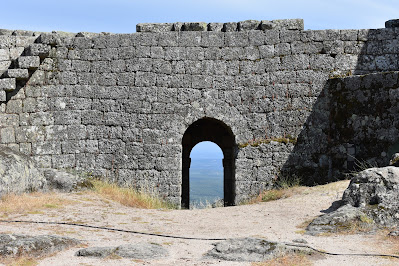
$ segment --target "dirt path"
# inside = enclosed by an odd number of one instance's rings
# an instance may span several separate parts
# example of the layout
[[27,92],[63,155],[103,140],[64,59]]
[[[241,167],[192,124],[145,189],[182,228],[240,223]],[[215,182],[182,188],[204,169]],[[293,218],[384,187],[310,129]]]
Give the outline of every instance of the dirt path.
[[[291,242],[295,239],[305,239],[310,246],[327,251],[341,253],[393,253],[389,248],[388,243],[379,236],[373,235],[345,235],[313,236],[304,235],[303,230],[300,226],[316,216],[320,215],[336,200],[340,199],[343,191],[348,186],[348,181],[343,181],[325,186],[303,189],[302,192],[289,198],[276,201],[258,204],[224,208],[189,210],[145,210],[126,207],[114,202],[103,200],[94,195],[85,193],[62,194],[61,197],[76,202],[61,209],[54,208],[35,213],[11,216],[6,219],[19,219],[37,221],[55,221],[80,223],[97,226],[103,226],[136,231],[186,237],[217,238],[257,237],[275,241]],[[156,243],[168,248],[171,257],[160,260],[139,261],[135,260],[110,258],[106,259],[75,257],[74,253],[80,248],[73,248],[41,260],[39,265],[131,265],[136,263],[140,265],[252,265],[249,263],[235,262],[225,262],[214,260],[203,260],[202,255],[212,248],[215,241],[191,240],[134,234],[60,225],[16,224],[8,224],[0,223],[0,233],[37,234],[54,234],[72,237],[82,240],[88,247],[99,246],[114,246],[138,242]],[[374,257],[333,256],[325,256],[313,261],[314,265],[396,265],[399,260]]]

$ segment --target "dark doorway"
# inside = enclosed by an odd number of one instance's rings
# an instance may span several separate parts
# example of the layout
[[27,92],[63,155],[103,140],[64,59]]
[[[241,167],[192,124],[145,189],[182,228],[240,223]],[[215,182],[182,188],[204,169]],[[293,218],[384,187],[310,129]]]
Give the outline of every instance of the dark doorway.
[[223,153],[223,173],[224,206],[230,206],[234,205],[235,195],[235,180],[234,176],[235,162],[235,139],[231,130],[227,125],[220,121],[212,118],[203,118],[191,124],[184,134],[182,142],[183,147],[182,160],[182,203],[181,201],[182,208],[190,208],[190,166],[191,162],[190,155],[191,151],[196,144],[205,141],[209,141],[213,142],[219,146]]

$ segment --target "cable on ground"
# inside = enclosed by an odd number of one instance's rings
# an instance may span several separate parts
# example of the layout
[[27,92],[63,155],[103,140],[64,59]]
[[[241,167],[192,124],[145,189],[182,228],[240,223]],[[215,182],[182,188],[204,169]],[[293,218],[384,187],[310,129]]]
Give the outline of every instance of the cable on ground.
[[[189,237],[177,236],[160,234],[143,232],[122,229],[112,228],[101,226],[97,226],[82,224],[62,222],[53,222],[37,221],[15,220],[0,220],[1,223],[23,223],[40,224],[57,225],[61,225],[74,226],[94,229],[98,229],[112,231],[128,233],[144,235],[161,237],[178,239],[191,240],[216,241],[224,241],[228,238],[209,238]],[[321,254],[329,255],[334,256],[358,256],[381,257],[390,257],[399,259],[399,255],[383,254],[372,254],[350,253],[336,253],[319,250],[308,245],[289,243],[284,243],[285,245],[295,247],[309,248],[310,249]]]

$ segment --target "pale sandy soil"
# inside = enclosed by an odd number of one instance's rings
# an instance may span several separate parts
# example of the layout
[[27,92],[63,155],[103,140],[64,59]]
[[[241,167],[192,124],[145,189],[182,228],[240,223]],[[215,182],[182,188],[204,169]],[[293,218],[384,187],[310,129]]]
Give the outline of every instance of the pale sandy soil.
[[[288,198],[276,201],[251,205],[222,208],[190,210],[146,210],[126,207],[114,202],[103,200],[96,196],[88,193],[60,194],[63,198],[75,201],[73,205],[67,205],[60,209],[47,209],[41,213],[10,216],[6,219],[19,219],[37,221],[54,221],[79,223],[152,233],[189,237],[217,238],[257,237],[275,241],[291,242],[295,239],[305,239],[311,247],[331,252],[342,253],[393,253],[389,244],[381,235],[344,235],[310,236],[303,234],[303,228],[301,224],[319,215],[330,206],[332,202],[340,199],[343,191],[348,186],[348,181],[343,181],[326,186],[307,188],[300,193]],[[215,241],[193,240],[187,240],[134,234],[61,225],[13,224],[0,223],[0,233],[12,233],[36,235],[41,234],[56,234],[80,239],[87,247],[100,246],[114,246],[139,242],[157,243],[168,249],[170,253],[170,257],[159,260],[137,261],[139,260],[109,258],[105,259],[76,257],[74,253],[81,248],[72,248],[49,257],[39,260],[40,265],[197,265],[251,265],[251,263],[239,262],[226,262],[215,260],[204,259],[202,255],[212,248]],[[399,265],[399,259],[391,259],[376,257],[331,256],[316,256],[317,260],[312,260],[313,265]]]

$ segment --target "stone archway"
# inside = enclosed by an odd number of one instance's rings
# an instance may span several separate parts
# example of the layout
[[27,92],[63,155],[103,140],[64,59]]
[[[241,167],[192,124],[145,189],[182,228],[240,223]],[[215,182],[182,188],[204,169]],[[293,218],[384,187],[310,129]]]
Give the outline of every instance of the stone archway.
[[201,119],[200,119],[190,125],[184,134],[182,142],[183,149],[182,158],[182,199],[181,204],[182,208],[189,208],[190,198],[190,177],[189,177],[191,161],[190,155],[191,151],[195,145],[203,141],[211,141],[218,145],[222,150],[224,157],[223,161],[224,175],[224,206],[230,206],[234,205],[235,197],[235,179],[234,175],[235,171],[235,138],[230,128],[224,123],[216,119],[206,117]]

